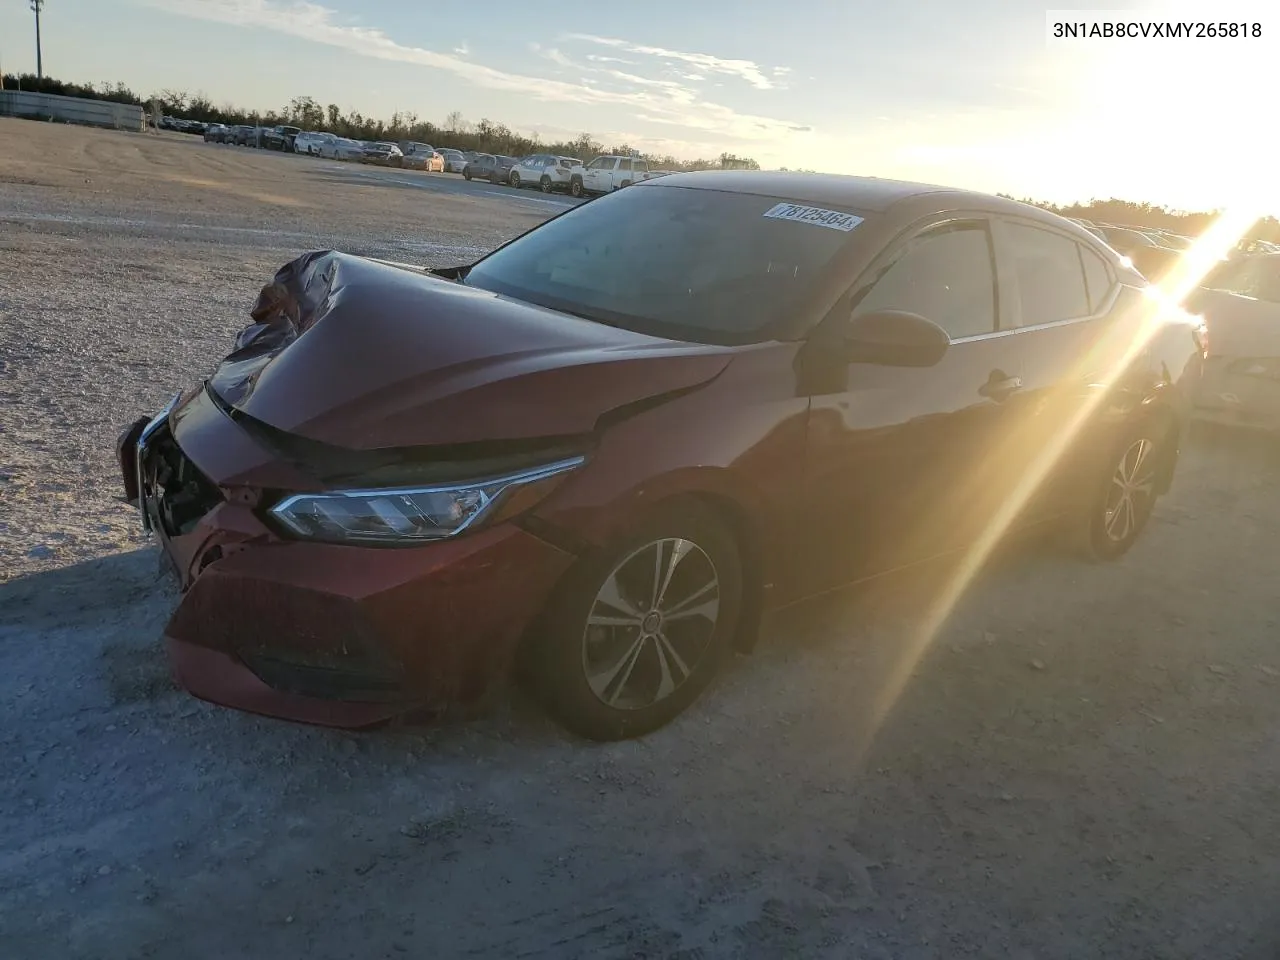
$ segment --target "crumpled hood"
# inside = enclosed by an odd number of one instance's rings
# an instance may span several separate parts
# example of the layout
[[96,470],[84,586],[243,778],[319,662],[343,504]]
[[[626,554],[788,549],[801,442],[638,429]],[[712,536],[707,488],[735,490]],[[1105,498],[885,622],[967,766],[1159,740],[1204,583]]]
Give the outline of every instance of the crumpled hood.
[[329,251],[307,254],[284,266],[261,293],[248,326],[209,383],[224,402],[272,427],[333,445],[361,449],[559,436],[590,433],[601,415],[622,406],[705,383],[721,372],[732,358],[730,348],[680,342],[625,331],[459,285],[426,272]]

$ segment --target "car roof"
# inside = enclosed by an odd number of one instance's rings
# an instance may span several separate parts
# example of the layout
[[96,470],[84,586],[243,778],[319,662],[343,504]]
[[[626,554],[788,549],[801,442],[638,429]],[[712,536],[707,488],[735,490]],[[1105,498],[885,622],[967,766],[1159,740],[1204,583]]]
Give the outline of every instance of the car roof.
[[977,206],[988,208],[996,207],[1024,213],[1032,208],[1025,204],[988,194],[932,184],[850,175],[780,171],[712,171],[667,174],[659,181],[643,181],[636,185],[655,187],[686,187],[771,196],[778,196],[809,203],[826,203],[874,212],[883,212],[900,201],[930,194],[948,194],[955,198],[971,198]]

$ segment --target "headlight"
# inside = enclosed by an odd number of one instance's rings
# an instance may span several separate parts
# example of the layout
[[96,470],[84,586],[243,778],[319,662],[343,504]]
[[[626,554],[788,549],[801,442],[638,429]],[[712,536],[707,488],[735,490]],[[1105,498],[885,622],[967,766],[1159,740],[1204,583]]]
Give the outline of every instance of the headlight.
[[297,537],[322,541],[398,545],[427,542],[453,536],[483,520],[493,521],[529,508],[549,494],[565,475],[583,464],[585,457],[575,457],[518,473],[463,484],[357,490],[344,490],[290,496],[271,509],[270,513]]

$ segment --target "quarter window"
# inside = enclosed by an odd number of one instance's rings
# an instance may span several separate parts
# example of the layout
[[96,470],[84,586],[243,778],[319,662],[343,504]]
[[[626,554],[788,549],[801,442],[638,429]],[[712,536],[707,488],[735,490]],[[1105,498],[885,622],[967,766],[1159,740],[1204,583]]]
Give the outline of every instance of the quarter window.
[[930,229],[912,239],[904,250],[876,280],[854,308],[854,317],[878,310],[896,310],[917,314],[941,326],[953,339],[989,333],[995,329],[995,288],[990,237],[984,223],[967,221],[950,223]]
[[1087,317],[1090,313],[1089,302],[1078,244],[1069,238],[1038,228],[1020,224],[1006,224],[1010,255],[1018,289],[1022,327]]

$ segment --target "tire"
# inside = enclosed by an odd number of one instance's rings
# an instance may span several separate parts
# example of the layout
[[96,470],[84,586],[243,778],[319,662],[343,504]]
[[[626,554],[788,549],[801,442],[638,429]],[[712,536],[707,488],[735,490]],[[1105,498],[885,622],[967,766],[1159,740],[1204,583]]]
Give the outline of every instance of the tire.
[[464,168],[463,175],[464,179],[469,182],[472,180],[472,175],[469,168]]
[[[612,741],[641,736],[666,725],[696,701],[714,677],[732,644],[743,599],[742,564],[735,538],[714,516],[695,506],[682,504],[655,511],[610,545],[579,560],[557,588],[524,649],[524,673],[547,712],[572,733],[591,740]],[[665,589],[656,589],[659,569],[664,570]],[[606,619],[631,623],[590,623]]]
[[521,182],[518,173],[512,172],[509,179],[509,182],[512,187],[518,189],[521,187]]
[[1087,492],[1083,509],[1070,519],[1066,533],[1067,547],[1077,556],[1089,562],[1106,562],[1118,559],[1130,550],[1147,525],[1161,491],[1161,471],[1168,453],[1166,446],[1172,442],[1170,426],[1155,419],[1148,419],[1127,430],[1105,460],[1092,489]]
[[549,176],[543,175],[539,182],[540,188],[542,192],[548,194],[552,193],[554,188],[551,180]]
[[581,179],[576,177],[572,179],[570,186],[570,195],[575,198],[580,198],[583,194],[583,183]]

